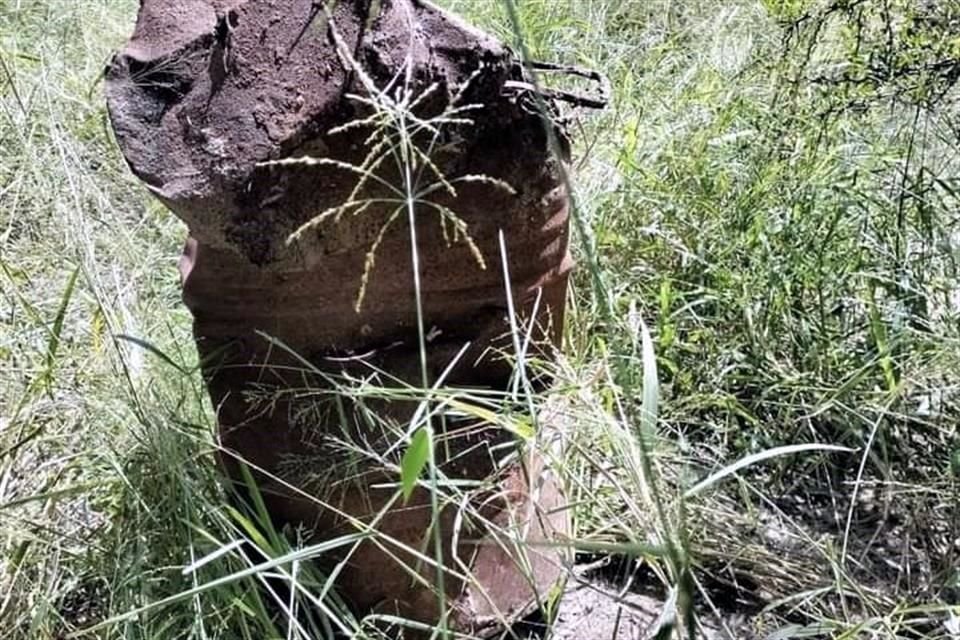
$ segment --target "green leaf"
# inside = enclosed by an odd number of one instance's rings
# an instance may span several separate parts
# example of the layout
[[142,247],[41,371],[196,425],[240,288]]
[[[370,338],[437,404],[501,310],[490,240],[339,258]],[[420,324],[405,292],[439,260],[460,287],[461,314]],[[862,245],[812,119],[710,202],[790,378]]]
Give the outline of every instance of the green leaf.
[[401,483],[405,501],[409,501],[417,481],[427,464],[431,445],[429,431],[425,428],[421,428],[415,434],[401,462]]
[[101,487],[105,483],[99,482],[90,482],[71,485],[61,489],[45,491],[34,495],[16,498],[8,502],[0,504],[0,511],[8,510],[17,507],[36,502],[44,502],[50,500],[56,500],[67,497],[87,494]]
[[247,537],[260,549],[266,551],[276,552],[264,535],[253,522],[238,510],[230,505],[225,506],[226,511]]
[[654,626],[656,630],[653,640],[669,640],[674,636],[677,625],[678,601],[678,593],[677,589],[671,589],[669,597],[665,603],[658,618]]
[[713,474],[690,489],[684,494],[684,498],[690,498],[713,486],[721,480],[755,464],[778,457],[808,452],[837,452],[854,453],[854,449],[839,446],[820,444],[805,444],[779,447],[748,456],[733,464],[728,466]]
[[634,331],[641,336],[642,371],[643,379],[641,413],[641,437],[647,438],[646,442],[651,445],[655,442],[657,433],[659,402],[659,377],[655,350],[653,341],[648,328],[639,313],[633,308],[631,312],[631,322],[635,324]]
[[868,289],[866,302],[869,314],[870,326],[878,356],[879,362],[889,391],[894,392],[898,385],[898,376],[891,356],[892,352],[886,326],[883,321],[876,298],[876,291],[877,287],[875,283],[871,283]]
[[48,391],[53,379],[53,374],[56,363],[56,358],[59,348],[66,314],[75,289],[80,270],[79,266],[74,270],[69,278],[53,323],[50,332],[45,359],[46,363],[46,369],[41,377],[47,385]]
[[802,625],[796,624],[787,626],[780,629],[767,636],[767,640],[791,640],[803,638],[822,638],[837,630],[835,625],[823,622],[818,622],[808,625]]
[[265,538],[257,543],[263,550],[269,550],[276,555],[284,546],[279,533],[275,529],[258,483],[247,463],[241,463],[240,468],[243,484],[246,490],[246,496],[250,501],[251,515],[255,520],[251,522]]
[[532,440],[536,434],[535,425],[529,416],[505,416],[474,403],[461,401],[453,397],[446,402],[450,408],[471,417],[488,423],[506,431],[523,440]]
[[133,344],[154,355],[166,364],[170,366],[179,372],[185,374],[189,373],[181,366],[159,348],[145,340],[125,334],[117,334],[116,339]]

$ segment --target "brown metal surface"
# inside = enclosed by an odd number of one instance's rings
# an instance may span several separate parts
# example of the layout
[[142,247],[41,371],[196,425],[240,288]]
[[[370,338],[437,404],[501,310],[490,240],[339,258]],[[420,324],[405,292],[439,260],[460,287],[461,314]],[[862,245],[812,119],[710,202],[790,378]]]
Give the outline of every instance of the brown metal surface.
[[[135,34],[108,69],[107,95],[113,127],[132,170],[191,230],[181,263],[185,302],[195,317],[195,333],[224,446],[255,465],[299,487],[308,485],[286,463],[343,426],[291,393],[264,404],[264,393],[329,386],[320,372],[368,375],[374,368],[414,385],[421,384],[409,225],[404,217],[384,236],[369,274],[363,308],[354,309],[369,252],[393,206],[375,205],[358,214],[324,222],[289,244],[290,234],[322,212],[345,201],[357,182],[356,174],[334,166],[263,165],[267,161],[309,155],[360,164],[366,152],[364,130],[330,131],[369,113],[347,93],[364,94],[355,72],[337,51],[326,18],[311,0],[143,0]],[[476,173],[509,183],[514,194],[483,181],[460,185],[456,195],[436,193],[430,201],[458,214],[487,264],[482,269],[464,240],[449,244],[433,208],[419,206],[416,219],[431,381],[436,379],[466,343],[472,345],[449,375],[448,384],[505,389],[513,368],[496,350],[511,351],[499,237],[506,237],[513,300],[540,343],[559,343],[569,271],[567,199],[539,117],[520,100],[504,96],[504,83],[520,80],[514,58],[502,45],[424,1],[384,0],[372,17],[369,0],[339,1],[332,15],[337,32],[378,87],[387,87],[406,68],[414,94],[436,83],[439,89],[417,109],[426,117],[442,112],[465,85],[463,104],[478,104],[471,123],[452,126],[431,158],[448,179]],[[550,550],[533,562],[536,590],[497,545],[453,544],[454,506],[444,511],[447,552],[467,559],[488,595],[452,580],[449,587],[461,629],[479,629],[500,613],[517,614],[556,580],[558,555]],[[527,522],[531,541],[548,538],[564,526],[564,517],[539,518],[537,504],[549,511],[563,502],[557,485],[547,479],[533,493],[536,459],[497,470],[483,443],[507,442],[511,435],[480,427],[452,442],[451,460],[441,460],[450,476],[482,479],[498,472],[505,497],[488,502],[490,520]],[[436,599],[429,589],[411,586],[411,578],[381,549],[369,543],[352,557],[339,585],[359,609],[398,610],[422,620],[436,619]],[[280,521],[307,524],[322,538],[344,531],[345,518],[267,480],[270,510]],[[351,484],[335,489],[339,509],[362,519],[376,512],[393,491],[370,491],[369,484],[397,479],[370,468]],[[415,548],[422,547],[431,519],[424,491],[405,508],[391,513],[377,528]],[[411,415],[409,403],[381,403],[381,413],[399,422]],[[400,176],[385,167],[380,177],[399,182]],[[350,437],[371,437],[352,424]]]

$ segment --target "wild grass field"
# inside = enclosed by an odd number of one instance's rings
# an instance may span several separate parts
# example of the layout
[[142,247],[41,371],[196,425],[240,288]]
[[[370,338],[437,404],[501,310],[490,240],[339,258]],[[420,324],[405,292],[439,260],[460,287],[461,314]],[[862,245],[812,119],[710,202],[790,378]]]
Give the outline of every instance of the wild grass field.
[[[575,515],[574,548],[602,573],[613,603],[640,591],[664,603],[659,637],[690,635],[703,625],[731,638],[960,638],[960,237],[955,231],[960,213],[960,3],[897,0],[517,0],[518,22],[510,19],[511,0],[447,0],[441,3],[539,59],[597,69],[610,78],[613,99],[605,112],[572,112],[578,268],[554,394],[569,407],[562,466]],[[113,139],[103,101],[103,68],[133,28],[135,0],[0,0],[0,631],[4,638],[312,638],[341,629],[368,638],[309,569],[312,550],[264,529],[227,505],[214,460],[214,418],[200,377],[189,314],[181,303],[176,265],[186,229],[132,178]],[[304,623],[278,614],[263,583],[267,574],[299,584],[292,607],[318,611]]]

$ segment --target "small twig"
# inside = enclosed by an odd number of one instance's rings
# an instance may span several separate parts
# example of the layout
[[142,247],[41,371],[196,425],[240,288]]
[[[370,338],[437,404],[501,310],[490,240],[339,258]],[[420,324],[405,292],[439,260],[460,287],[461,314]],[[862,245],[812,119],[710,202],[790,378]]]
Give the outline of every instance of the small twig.
[[2,67],[7,78],[7,82],[10,86],[15,99],[20,109],[24,116],[28,115],[26,107],[19,93],[12,74],[5,60],[2,52],[0,52],[0,65]]
[[318,17],[325,4],[323,0],[313,0],[311,4],[310,12],[305,23],[296,37],[287,50],[285,55],[289,56],[297,46]]

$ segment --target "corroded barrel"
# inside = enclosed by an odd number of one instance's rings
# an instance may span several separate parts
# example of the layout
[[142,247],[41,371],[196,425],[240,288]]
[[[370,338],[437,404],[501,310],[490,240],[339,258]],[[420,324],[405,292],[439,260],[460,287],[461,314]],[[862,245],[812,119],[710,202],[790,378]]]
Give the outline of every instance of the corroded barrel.
[[[383,536],[354,549],[337,585],[359,611],[383,611],[429,622],[437,620],[436,569],[416,560],[409,550],[430,550],[432,532],[440,530],[450,574],[445,583],[455,625],[478,635],[521,613],[547,593],[560,574],[561,556],[550,543],[567,529],[561,492],[554,478],[504,430],[466,414],[436,422],[439,471],[447,479],[476,481],[458,505],[443,499],[439,528],[431,524],[430,492],[419,488],[408,502],[397,499],[397,433],[406,430],[419,405],[411,398],[365,400],[341,392],[344,383],[403,389],[442,381],[445,386],[506,391],[514,374],[514,326],[539,357],[549,358],[560,342],[569,269],[567,197],[537,109],[529,97],[505,89],[522,78],[519,64],[504,46],[427,2],[417,0],[339,1],[330,10],[310,0],[143,0],[134,35],[109,66],[107,90],[110,115],[120,146],[133,171],[190,229],[181,264],[184,300],[193,314],[195,335],[230,474],[239,478],[238,459],[250,464],[277,522],[308,526],[318,540],[340,535],[365,522]],[[414,264],[419,269],[419,310],[426,341],[426,377],[422,371]],[[525,540],[523,559],[511,537]],[[509,297],[518,315],[511,324]]]

